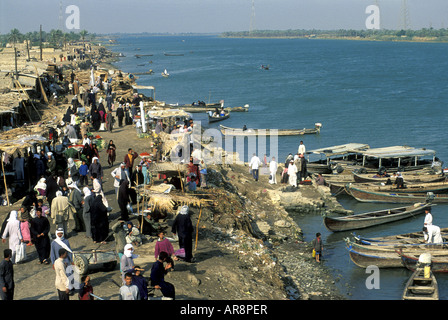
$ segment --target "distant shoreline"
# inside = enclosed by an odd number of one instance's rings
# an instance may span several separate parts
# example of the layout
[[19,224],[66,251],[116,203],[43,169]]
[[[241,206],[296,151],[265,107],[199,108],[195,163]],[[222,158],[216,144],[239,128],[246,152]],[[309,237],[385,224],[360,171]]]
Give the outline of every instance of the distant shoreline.
[[448,40],[431,39],[417,38],[419,39],[409,38],[392,38],[388,39],[376,38],[349,37],[335,37],[327,36],[329,37],[321,36],[314,37],[296,36],[262,36],[264,37],[258,36],[227,36],[221,35],[220,38],[243,39],[291,39],[291,40],[295,39],[318,40],[337,40],[360,41],[365,41],[388,42],[403,42],[426,43],[448,43]]

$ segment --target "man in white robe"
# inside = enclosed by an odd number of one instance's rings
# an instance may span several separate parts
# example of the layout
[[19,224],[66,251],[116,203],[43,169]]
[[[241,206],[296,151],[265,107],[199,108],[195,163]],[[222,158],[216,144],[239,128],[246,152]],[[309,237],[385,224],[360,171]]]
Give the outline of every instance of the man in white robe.
[[425,215],[424,226],[426,226],[426,227],[430,225],[432,225],[433,218],[429,210],[427,208],[425,211]]
[[12,257],[11,259],[12,263],[15,263],[16,257],[16,252],[17,248],[21,243],[23,239],[20,228],[20,222],[17,217],[18,217],[18,212],[14,210],[10,214],[9,218],[2,236],[2,243],[6,243],[6,238],[9,238],[9,248],[12,252]]
[[294,161],[290,161],[288,168],[289,181],[288,181],[291,186],[297,187],[297,172],[298,172],[297,168],[294,163]]
[[276,173],[277,173],[278,165],[276,161],[275,157],[272,157],[271,162],[270,160],[269,167],[270,175],[271,179],[269,181],[270,184],[277,184]]
[[439,227],[435,225],[428,225],[430,226],[423,227],[423,231],[425,239],[427,242],[428,243],[441,244],[443,243],[443,239],[441,235],[440,227]]
[[306,151],[306,148],[304,144],[303,145],[303,141],[300,141],[300,144],[298,150],[298,154],[300,154],[304,155]]
[[14,158],[12,165],[13,165],[13,169],[15,172],[15,176],[16,180],[24,180],[24,158],[21,157],[20,152],[16,158]]

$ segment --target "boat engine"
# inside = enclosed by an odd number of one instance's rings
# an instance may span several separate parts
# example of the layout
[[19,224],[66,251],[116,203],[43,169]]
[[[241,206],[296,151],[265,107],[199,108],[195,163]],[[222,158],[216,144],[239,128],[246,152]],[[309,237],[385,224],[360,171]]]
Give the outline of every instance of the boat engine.
[[432,202],[434,200],[435,196],[433,192],[427,192],[426,197],[426,202]]

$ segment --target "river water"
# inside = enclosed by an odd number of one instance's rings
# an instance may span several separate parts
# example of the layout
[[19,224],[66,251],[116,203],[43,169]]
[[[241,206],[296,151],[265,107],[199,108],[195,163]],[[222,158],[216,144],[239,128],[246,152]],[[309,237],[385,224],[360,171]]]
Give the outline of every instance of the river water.
[[[125,72],[143,72],[153,69],[154,75],[139,75],[138,84],[155,86],[155,99],[172,103],[191,103],[195,101],[216,102],[223,99],[226,106],[251,105],[248,113],[232,113],[230,118],[221,123],[229,127],[270,128],[286,129],[293,128],[313,128],[315,123],[323,123],[321,134],[298,137],[278,137],[278,147],[274,152],[282,162],[289,152],[295,153],[301,139],[309,150],[352,142],[365,143],[373,147],[405,145],[436,150],[439,158],[448,163],[446,104],[448,100],[448,43],[374,42],[362,41],[286,39],[229,39],[212,36],[123,36],[118,39],[118,44],[109,48],[126,55],[115,64]],[[325,229],[321,216],[305,216],[295,215],[295,219],[304,232],[306,241],[312,241],[316,232],[322,233],[325,249],[324,262],[332,271],[342,292],[346,292],[349,299],[360,300],[391,300],[400,299],[405,284],[411,273],[405,269],[380,270],[380,289],[368,289],[365,282],[369,274],[351,262],[343,238],[350,236],[351,232],[331,233]],[[424,216],[358,231],[362,235],[373,237],[421,230]],[[338,199],[344,207],[358,213],[397,206],[384,204],[362,204],[351,198],[342,196]],[[438,205],[433,208],[434,224],[444,227],[448,226],[448,205]],[[448,275],[438,274],[440,299],[448,298]],[[194,118],[209,127],[205,114],[194,114]],[[165,78],[160,74],[166,68],[171,77]],[[270,65],[269,70],[261,70],[260,65]],[[164,53],[181,54],[165,57]],[[136,58],[135,54],[152,55]],[[267,146],[268,158],[272,148]],[[146,96],[152,93],[141,90]],[[218,129],[219,123],[210,126]]]

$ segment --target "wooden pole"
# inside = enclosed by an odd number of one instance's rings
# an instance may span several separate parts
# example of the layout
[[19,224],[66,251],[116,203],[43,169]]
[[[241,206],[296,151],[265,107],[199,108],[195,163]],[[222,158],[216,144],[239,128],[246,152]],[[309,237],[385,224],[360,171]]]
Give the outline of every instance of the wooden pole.
[[9,206],[10,206],[9,198],[8,193],[8,189],[6,181],[6,177],[4,167],[4,158],[5,152],[2,153],[1,162],[3,175],[4,181],[5,192],[7,200],[8,207]]
[[198,238],[199,224],[201,218],[202,210],[202,205],[200,205],[200,210],[198,219],[196,229],[196,234],[195,245],[195,249],[194,249],[196,252],[198,242]]
[[184,193],[185,191],[184,192],[184,187],[182,177],[180,173],[180,171],[178,168],[178,172],[181,183],[182,192]]
[[23,93],[24,93],[31,103],[34,109],[38,115],[41,120],[42,120],[42,118],[39,112],[32,101],[30,97],[23,88],[20,83],[21,82],[16,81],[17,85],[19,86]]
[[18,79],[18,73],[17,58],[17,50],[14,46],[15,62],[15,77],[17,81]]
[[44,60],[43,59],[43,55],[42,42],[42,25],[40,25],[40,61]]
[[49,102],[46,94],[41,81],[38,71],[36,66],[34,66],[36,71],[36,76],[37,74],[39,84],[41,91],[42,94],[46,103],[48,104]]

